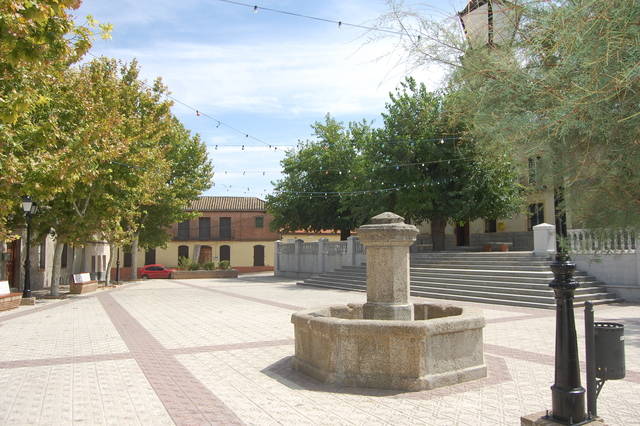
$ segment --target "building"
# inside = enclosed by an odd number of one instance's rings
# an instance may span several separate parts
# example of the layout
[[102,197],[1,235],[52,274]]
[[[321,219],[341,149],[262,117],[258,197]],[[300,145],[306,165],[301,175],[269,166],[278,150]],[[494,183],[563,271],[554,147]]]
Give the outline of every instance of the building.
[[[172,225],[170,232],[172,238],[165,248],[153,249],[141,254],[145,262],[139,261],[139,265],[157,263],[176,267],[181,256],[199,263],[229,261],[231,266],[242,271],[250,271],[273,270],[274,242],[280,239],[280,233],[269,230],[273,217],[266,213],[265,202],[255,197],[202,196],[194,201],[187,210],[199,213],[196,218]],[[125,267],[128,263],[125,258]]]
[[[533,236],[532,227],[542,223],[558,225],[556,221],[556,201],[553,190],[541,184],[538,167],[538,159],[528,159],[528,175],[522,177],[521,183],[533,189],[528,196],[526,203],[526,211],[509,218],[479,219],[459,224],[448,224],[445,231],[445,250],[460,248],[480,249],[488,243],[504,242],[510,245],[510,250],[527,251],[533,250]],[[431,250],[430,226],[428,222],[415,225],[421,230],[417,241],[423,251]]]

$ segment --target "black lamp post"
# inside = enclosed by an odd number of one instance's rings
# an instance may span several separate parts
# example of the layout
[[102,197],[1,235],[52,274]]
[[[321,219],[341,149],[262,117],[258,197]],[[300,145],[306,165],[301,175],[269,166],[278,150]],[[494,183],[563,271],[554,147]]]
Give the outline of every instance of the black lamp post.
[[26,217],[27,223],[26,248],[25,269],[23,295],[22,296],[24,299],[32,297],[30,282],[30,251],[31,229],[31,218],[36,213],[38,208],[36,203],[32,201],[29,196],[24,196],[22,202],[22,206]]
[[573,302],[574,293],[579,284],[572,278],[576,267],[565,252],[558,252],[555,262],[550,266],[555,277],[549,285],[555,292],[556,306],[555,378],[554,383],[551,387],[552,393],[552,419],[568,424],[575,424],[586,420],[585,405],[585,390],[581,385],[578,351]]

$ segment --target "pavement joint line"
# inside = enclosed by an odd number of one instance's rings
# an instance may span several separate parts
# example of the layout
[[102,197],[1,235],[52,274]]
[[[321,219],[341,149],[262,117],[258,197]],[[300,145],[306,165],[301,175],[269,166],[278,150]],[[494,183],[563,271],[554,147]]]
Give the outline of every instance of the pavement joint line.
[[[484,343],[485,354],[488,352],[494,355],[515,359],[532,362],[539,364],[553,366],[555,363],[555,357],[551,355],[504,346]],[[640,372],[627,369],[624,380],[640,384]],[[582,372],[586,371],[586,364],[584,361],[580,361],[580,368]]]
[[110,288],[106,290],[101,290],[94,293],[80,295],[76,295],[63,299],[46,299],[49,300],[53,300],[41,306],[38,306],[34,308],[18,309],[18,311],[0,316],[0,323],[10,320],[46,310],[55,308],[80,301],[100,296],[106,292],[120,291],[133,286],[142,284],[139,282],[129,282],[121,284],[117,287]]
[[128,348],[130,352],[172,419],[177,425],[210,424],[238,425],[243,424],[232,410],[221,400],[217,397],[164,347],[133,316],[108,293],[97,296],[100,303]]
[[276,307],[288,310],[292,310],[296,311],[305,309],[304,307],[276,302],[270,300],[241,295],[236,293],[220,290],[209,287],[205,287],[182,281],[173,280],[174,283],[185,286],[195,288],[201,290],[213,292],[245,300]]

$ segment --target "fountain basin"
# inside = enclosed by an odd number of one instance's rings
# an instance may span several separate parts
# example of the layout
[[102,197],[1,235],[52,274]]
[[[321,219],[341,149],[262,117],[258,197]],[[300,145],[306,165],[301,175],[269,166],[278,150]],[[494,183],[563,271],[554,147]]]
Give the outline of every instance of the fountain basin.
[[483,329],[485,321],[481,311],[472,308],[435,304],[414,304],[414,320],[377,320],[363,319],[363,304],[347,304],[302,311],[293,314],[291,320],[294,325],[295,337],[295,354],[292,367],[323,382],[345,386],[407,390],[413,391],[436,388],[486,377],[486,368],[483,355]]

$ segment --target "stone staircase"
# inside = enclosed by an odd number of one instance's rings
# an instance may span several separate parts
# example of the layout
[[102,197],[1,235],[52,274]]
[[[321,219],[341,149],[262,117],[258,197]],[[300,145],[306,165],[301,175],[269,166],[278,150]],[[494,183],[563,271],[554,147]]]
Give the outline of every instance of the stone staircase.
[[[555,308],[554,291],[547,286],[554,277],[550,269],[551,259],[535,256],[530,252],[459,252],[417,253],[411,255],[411,295],[422,297],[540,308]],[[329,273],[313,276],[297,284],[302,285],[361,291],[366,291],[366,266],[345,267]],[[618,302],[623,300],[607,290],[604,284],[582,272],[576,270],[575,279],[581,284],[575,294],[575,306],[582,306],[587,299],[596,304]]]

